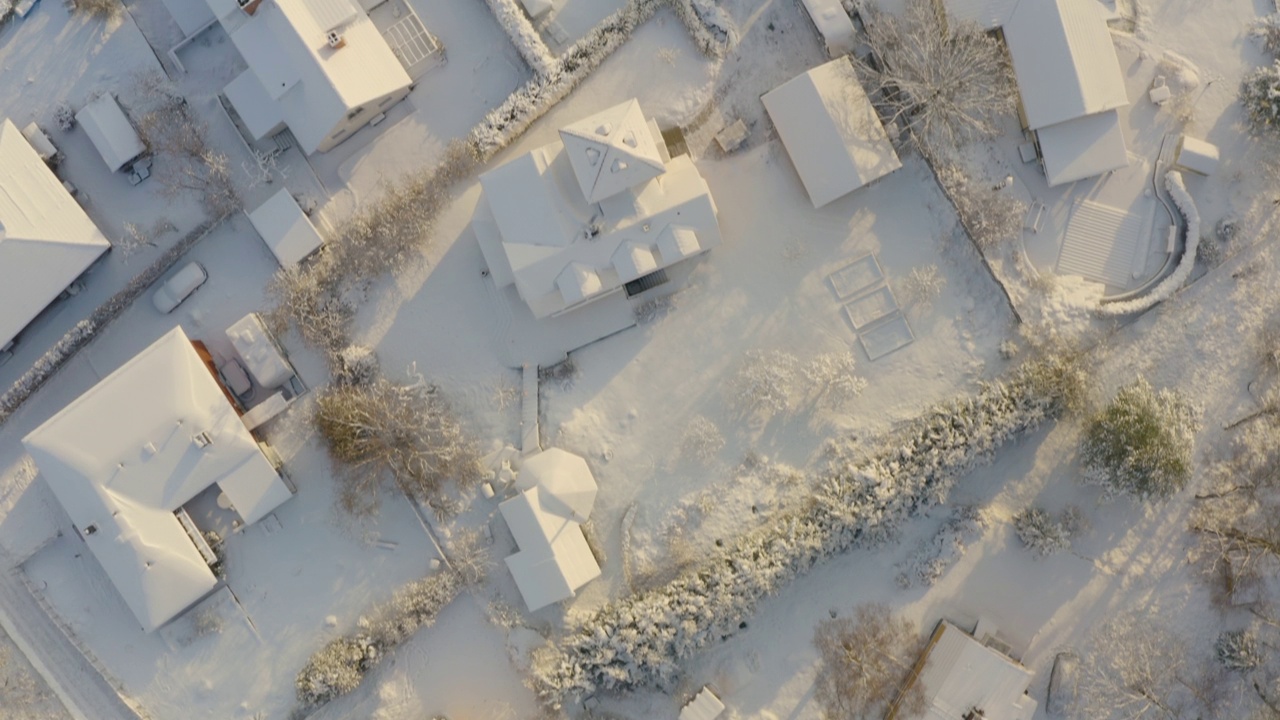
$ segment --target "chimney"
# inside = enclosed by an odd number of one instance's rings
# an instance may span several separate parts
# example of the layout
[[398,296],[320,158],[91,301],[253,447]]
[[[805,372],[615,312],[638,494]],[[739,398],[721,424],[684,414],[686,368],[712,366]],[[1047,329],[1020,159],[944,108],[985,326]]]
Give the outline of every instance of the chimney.
[[246,14],[252,16],[261,4],[262,0],[237,0],[237,3]]
[[327,42],[330,47],[336,50],[344,47],[346,42],[344,36],[336,30],[330,30],[327,34]]

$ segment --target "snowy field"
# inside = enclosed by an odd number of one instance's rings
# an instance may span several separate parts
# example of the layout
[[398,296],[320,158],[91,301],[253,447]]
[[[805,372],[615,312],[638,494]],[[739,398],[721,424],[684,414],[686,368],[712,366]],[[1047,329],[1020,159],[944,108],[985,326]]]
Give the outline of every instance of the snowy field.
[[[267,521],[228,538],[227,587],[157,634],[145,635],[22,452],[21,437],[177,323],[218,351],[223,327],[267,302],[262,291],[276,264],[242,214],[221,225],[188,255],[209,269],[210,280],[171,316],[158,315],[144,296],[0,429],[0,555],[24,571],[65,628],[127,696],[155,720],[285,720],[295,707],[293,680],[308,656],[406,583],[426,575],[438,553],[425,522],[441,536],[488,526],[498,562],[487,584],[463,595],[376,668],[360,688],[312,715],[318,719],[539,718],[520,656],[539,634],[555,638],[602,605],[657,584],[804,497],[803,475],[822,469],[824,441],[841,438],[860,450],[940,400],[972,393],[1030,351],[1003,296],[920,157],[905,154],[901,171],[815,211],[759,102],[760,94],[823,60],[817,38],[796,2],[725,0],[742,39],[722,60],[706,59],[672,11],[663,9],[488,168],[553,140],[560,126],[632,97],[663,127],[680,126],[719,207],[724,244],[693,264],[683,290],[628,330],[586,346],[511,313],[489,278],[469,223],[480,193],[473,178],[443,213],[422,256],[367,288],[353,340],[373,347],[393,381],[418,373],[441,388],[486,450],[520,442],[519,364],[570,353],[571,375],[542,383],[538,400],[543,443],[585,456],[601,486],[587,531],[604,573],[569,602],[529,614],[501,558],[516,549],[493,500],[468,490],[464,512],[443,524],[389,494],[377,519],[355,522],[335,509],[333,468],[308,421],[309,397],[265,431],[300,491]],[[1246,135],[1236,93],[1241,76],[1269,60],[1245,34],[1249,22],[1275,8],[1243,0],[1209,3],[1140,1],[1134,32],[1114,34],[1132,105],[1124,114],[1134,165],[1107,178],[1049,190],[1037,165],[1019,162],[1017,127],[972,155],[992,175],[1015,174],[1017,192],[1047,205],[1045,227],[1024,237],[1026,253],[1041,274],[1053,273],[1071,206],[1083,197],[1149,214],[1157,238],[1169,221],[1145,189],[1162,140],[1177,124],[1144,96],[1170,50],[1199,83],[1190,132],[1219,145],[1224,160],[1216,176],[1186,180],[1209,235],[1222,218],[1239,222],[1238,237],[1219,266],[1202,263],[1189,287],[1131,324],[1115,327],[1087,352],[1098,403],[1141,374],[1157,387],[1177,387],[1204,413],[1191,488],[1160,505],[1104,498],[1080,482],[1081,422],[1069,417],[1021,438],[958,484],[945,504],[902,526],[889,544],[829,560],[764,600],[740,633],[694,657],[674,691],[598,697],[602,713],[622,718],[671,718],[702,684],[714,683],[733,720],[803,720],[823,717],[815,692],[814,626],[866,602],[882,602],[926,632],[942,617],[965,627],[988,619],[1030,670],[1040,720],[1051,666],[1062,650],[1088,654],[1091,630],[1129,612],[1153,613],[1186,637],[1196,658],[1210,658],[1217,634],[1251,624],[1249,611],[1222,607],[1191,553],[1187,526],[1208,469],[1236,437],[1221,427],[1258,407],[1256,337],[1280,308],[1273,284],[1276,207],[1263,165],[1272,156]],[[331,225],[405,173],[424,167],[532,75],[482,0],[409,0],[449,54],[385,120],[324,155],[290,157],[289,189],[315,197]],[[179,39],[159,0],[130,2],[131,15],[103,25],[48,0],[0,36],[0,105],[17,121],[51,125],[53,106],[111,88],[128,107],[134,72],[159,69],[153,50]],[[146,225],[168,216],[179,230],[129,259],[113,252],[80,293],[37,320],[0,376],[4,388],[71,326],[202,218],[194,201],[162,201],[155,186],[108,175],[81,130],[50,135],[68,157],[62,171],[90,197],[86,210],[114,242],[126,221]],[[852,353],[862,392],[833,405],[793,386],[776,413],[745,412],[733,403],[733,377],[755,352],[804,366],[825,354]],[[242,66],[222,29],[214,26],[179,54],[188,72],[175,80],[237,167],[246,152],[213,99]],[[984,525],[932,584],[899,581],[960,505],[978,506]],[[1019,540],[1012,518],[1032,504],[1056,514],[1077,506],[1086,520],[1067,552],[1037,558]],[[542,34],[554,54],[622,5],[618,0],[559,0]],[[63,716],[0,634],[0,677],[36,698],[30,718]],[[289,336],[286,341],[308,386],[327,383],[324,362]],[[1242,682],[1231,679],[1218,718],[1240,719],[1256,699]],[[712,144],[714,132],[740,117],[750,130],[745,147],[727,155]],[[897,305],[910,335],[871,336],[865,323]],[[1164,262],[1154,244],[1135,259],[1132,287]],[[937,296],[919,300],[908,278],[936,270]],[[245,193],[252,207],[268,189]]]

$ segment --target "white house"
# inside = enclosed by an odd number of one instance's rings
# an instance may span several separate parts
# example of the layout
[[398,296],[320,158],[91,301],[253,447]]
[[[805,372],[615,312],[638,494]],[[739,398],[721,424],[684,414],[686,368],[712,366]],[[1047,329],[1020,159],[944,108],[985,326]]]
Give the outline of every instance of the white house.
[[[1033,675],[1031,671],[995,648],[989,647],[944,619],[937,626],[903,693],[917,683],[923,687],[927,709],[923,717],[927,720],[1032,720],[1038,703],[1026,693]],[[899,714],[896,702],[886,716],[886,720],[907,717]]]
[[292,492],[243,423],[198,349],[180,328],[173,329],[26,436],[22,442],[75,527],[145,631],[156,630],[214,589],[218,582],[208,565],[215,559],[182,506],[215,483],[246,525],[258,521],[292,496]]
[[815,208],[823,206],[900,168],[901,164],[875,111],[857,78],[851,62],[847,57],[841,57],[803,73],[760,97]]
[[537,318],[554,316],[623,289],[631,296],[665,280],[665,270],[721,244],[716,207],[706,183],[687,156],[670,157],[656,124],[645,119],[638,102],[633,99],[563,128],[559,139],[481,175],[483,193],[471,222],[492,278],[499,287],[513,285]]
[[1051,187],[1094,176],[1128,165],[1127,147],[1118,110],[1128,104],[1124,80],[1102,7],[1096,0],[1019,0],[1002,27],[1015,72],[1026,127],[1036,132],[1045,174]]
[[574,596],[577,589],[600,575],[601,571],[583,535],[580,524],[588,519],[598,489],[589,467],[582,458],[557,448],[553,448],[523,459],[517,479],[520,494],[500,504],[499,508],[519,547],[518,552],[506,558],[506,562],[528,607],[532,611]]
[[12,122],[6,119],[0,122],[0,350],[4,350],[29,323],[110,248],[110,244]]
[[412,86],[410,77],[364,9],[352,0],[166,0],[170,12],[188,35],[217,19],[249,67],[226,86],[223,93],[255,140],[289,128],[305,154],[328,151],[398,101],[407,96]]

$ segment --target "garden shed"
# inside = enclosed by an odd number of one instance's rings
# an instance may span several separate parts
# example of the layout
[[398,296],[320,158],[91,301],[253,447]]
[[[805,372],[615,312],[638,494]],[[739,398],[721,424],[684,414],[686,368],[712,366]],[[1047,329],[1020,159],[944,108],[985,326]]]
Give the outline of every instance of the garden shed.
[[79,111],[75,116],[77,121],[83,128],[109,169],[113,172],[117,171],[134,160],[145,151],[145,146],[114,96],[109,93],[104,93]]

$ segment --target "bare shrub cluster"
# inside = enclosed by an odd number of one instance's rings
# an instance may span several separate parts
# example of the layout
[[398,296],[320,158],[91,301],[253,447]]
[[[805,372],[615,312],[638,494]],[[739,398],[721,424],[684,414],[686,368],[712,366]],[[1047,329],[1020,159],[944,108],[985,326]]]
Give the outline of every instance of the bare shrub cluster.
[[119,0],[75,0],[74,7],[76,11],[97,18],[105,20],[113,20],[122,16],[125,10],[123,3]]
[[[923,642],[913,622],[893,616],[888,607],[876,603],[857,606],[852,617],[840,617],[821,621],[815,630],[814,642],[821,658],[821,666],[815,682],[815,696],[829,720],[879,720],[905,688],[916,659],[922,652]],[[918,683],[911,683],[896,708],[902,717],[914,717],[924,711],[926,700],[923,687]]]
[[465,432],[439,389],[420,380],[403,386],[382,378],[363,385],[335,385],[322,392],[317,401],[315,423],[332,458],[340,465],[340,503],[344,509],[358,516],[377,513],[382,486],[390,481],[412,499],[429,503],[436,502],[448,480],[463,486],[478,481],[482,471],[478,447]]

